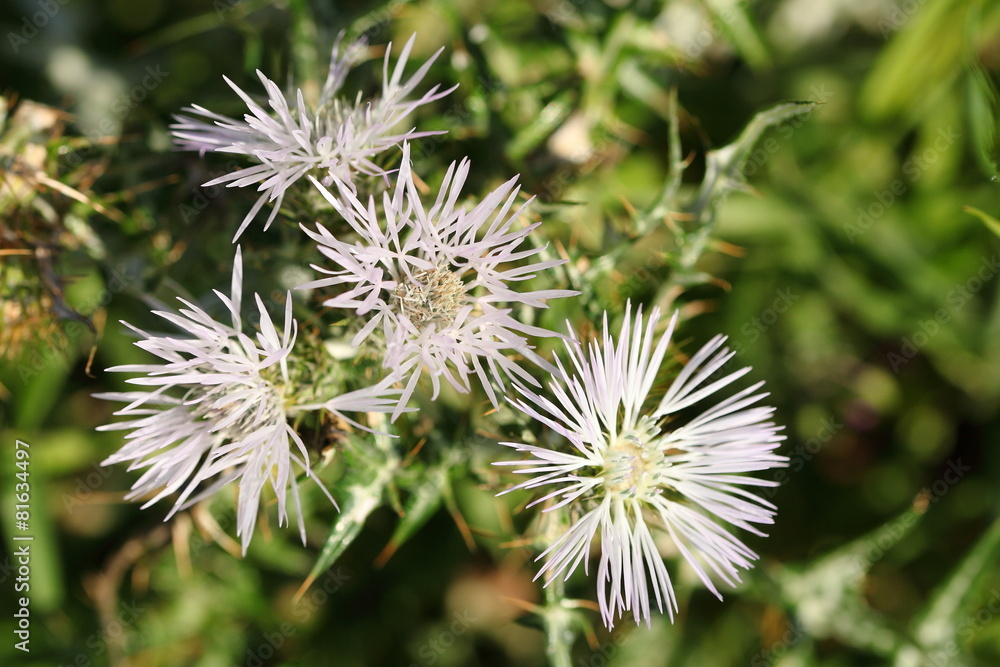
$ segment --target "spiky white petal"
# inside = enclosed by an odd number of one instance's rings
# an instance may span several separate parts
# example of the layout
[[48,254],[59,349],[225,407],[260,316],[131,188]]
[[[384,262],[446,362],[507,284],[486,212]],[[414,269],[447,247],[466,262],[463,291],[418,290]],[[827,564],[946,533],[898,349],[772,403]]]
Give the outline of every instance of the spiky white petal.
[[598,571],[599,607],[608,628],[629,609],[637,622],[650,619],[652,588],[657,608],[672,618],[678,607],[672,583],[652,536],[651,526],[666,533],[709,590],[721,598],[712,577],[734,586],[739,580],[739,570],[750,568],[758,556],[720,524],[725,523],[761,535],[755,524],[772,524],[775,506],[742,488],[776,484],[743,474],[786,465],[788,459],[773,452],[784,438],[771,420],[774,409],[755,405],[768,394],[759,392],[761,381],[707,408],[688,422],[677,424],[667,418],[708,398],[749,372],[748,367],[712,380],[735,354],[722,346],[726,338],[717,336],[694,355],[650,414],[642,413],[676,323],[676,313],[655,345],[655,329],[661,313],[655,308],[644,326],[641,308],[633,322],[629,303],[617,344],[611,335],[605,313],[602,341],[583,346],[574,338],[565,343],[571,364],[567,370],[559,359],[549,385],[554,401],[516,383],[520,397],[509,399],[512,404],[568,440],[569,452],[518,443],[502,443],[533,457],[527,461],[503,461],[495,465],[517,466],[514,472],[533,476],[509,489],[545,489],[538,501],[548,503],[545,512],[565,507],[573,518],[572,525],[538,557],[545,560],[537,576],[568,578],[582,561],[586,571],[591,544],[599,535],[601,547]]

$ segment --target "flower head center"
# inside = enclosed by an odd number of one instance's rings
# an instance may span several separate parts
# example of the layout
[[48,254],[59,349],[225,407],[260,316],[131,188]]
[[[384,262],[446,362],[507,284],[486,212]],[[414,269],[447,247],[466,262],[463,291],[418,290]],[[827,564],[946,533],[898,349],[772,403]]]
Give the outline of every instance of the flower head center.
[[431,322],[446,323],[453,321],[464,303],[465,293],[465,286],[458,276],[446,268],[441,267],[417,272],[412,275],[413,282],[407,283],[400,282],[393,294],[393,301],[400,314],[405,316],[418,327]]
[[659,471],[664,463],[663,456],[654,441],[657,429],[651,420],[645,419],[634,428],[620,434],[605,451],[603,463],[603,476],[607,492],[619,498],[642,496],[651,491],[658,492]]
[[222,385],[211,387],[198,386],[189,390],[186,399],[197,404],[191,409],[196,418],[211,423],[211,431],[220,433],[224,438],[239,439],[245,437],[263,424],[279,423],[285,419],[283,388],[262,379],[249,396],[232,397],[232,389],[228,390]]

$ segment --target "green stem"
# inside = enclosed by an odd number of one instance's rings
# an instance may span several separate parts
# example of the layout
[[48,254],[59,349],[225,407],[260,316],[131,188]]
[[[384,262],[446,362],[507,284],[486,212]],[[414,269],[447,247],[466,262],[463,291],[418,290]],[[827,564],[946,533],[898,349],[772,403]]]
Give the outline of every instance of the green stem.
[[300,86],[306,86],[306,81],[312,89],[304,92],[310,93],[314,101],[318,99],[319,89],[325,77],[319,77],[318,50],[316,46],[318,39],[316,24],[308,0],[291,0],[289,4],[292,24],[292,57],[296,78]]
[[546,634],[546,651],[551,667],[571,667],[572,647],[576,634],[572,626],[572,616],[570,611],[564,604],[564,582],[562,578],[557,576],[544,588],[546,605],[543,617]]
[[682,159],[677,106],[677,93],[675,88],[670,91],[668,112],[669,116],[668,152],[670,167],[669,174],[657,199],[636,221],[636,235],[640,237],[645,235],[660,225],[671,211],[672,207],[677,206],[677,198],[686,166],[686,162]]

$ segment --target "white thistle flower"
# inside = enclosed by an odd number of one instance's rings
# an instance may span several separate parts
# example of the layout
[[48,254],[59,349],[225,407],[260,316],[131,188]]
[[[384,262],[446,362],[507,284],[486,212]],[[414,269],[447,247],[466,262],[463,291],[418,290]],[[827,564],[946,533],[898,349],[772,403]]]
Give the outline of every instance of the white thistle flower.
[[777,483],[740,474],[784,466],[789,460],[772,452],[784,438],[770,420],[775,408],[754,405],[768,394],[757,393],[762,381],[717,402],[686,423],[672,423],[669,417],[704,400],[752,370],[748,367],[709,381],[735,354],[723,346],[725,338],[717,335],[689,360],[653,411],[642,412],[676,323],[676,314],[654,348],[654,330],[661,314],[655,308],[644,329],[641,308],[632,326],[629,303],[617,345],[610,335],[605,313],[602,346],[593,341],[586,350],[574,339],[566,343],[572,374],[557,359],[558,371],[549,384],[554,402],[518,385],[521,396],[510,402],[569,441],[570,452],[525,444],[502,443],[534,457],[528,461],[504,461],[495,465],[521,466],[515,472],[534,476],[507,490],[551,488],[534,503],[555,500],[545,511],[567,507],[573,524],[538,557],[547,559],[537,575],[569,577],[582,560],[586,572],[591,543],[600,534],[601,550],[598,572],[599,604],[604,623],[610,628],[626,609],[650,624],[650,585],[661,613],[665,604],[671,620],[678,607],[671,581],[650,529],[666,533],[709,590],[722,599],[709,573],[732,586],[739,582],[739,569],[749,569],[757,555],[719,523],[724,522],[762,536],[753,524],[773,524],[774,506],[741,487],[769,487]]
[[545,309],[547,300],[578,294],[569,290],[518,291],[511,285],[534,277],[537,273],[564,263],[562,259],[524,263],[545,248],[517,249],[540,222],[519,228],[515,226],[531,200],[512,210],[520,188],[513,177],[471,208],[457,203],[471,166],[468,159],[450,165],[433,206],[426,210],[421,200],[409,164],[409,145],[404,142],[402,162],[393,191],[382,193],[382,216],[377,211],[374,197],[364,204],[338,179],[339,198],[314,180],[314,184],[350,226],[357,238],[351,243],[342,240],[318,223],[316,233],[302,227],[318,244],[319,250],[337,266],[329,269],[314,265],[314,269],[329,276],[306,284],[300,289],[340,286],[343,292],[323,302],[325,306],[352,310],[368,320],[351,342],[355,347],[379,329],[384,337],[384,366],[408,377],[394,419],[407,403],[425,367],[428,372],[436,399],[442,377],[459,392],[468,392],[470,374],[476,373],[494,406],[498,402],[492,382],[503,388],[503,377],[516,377],[537,386],[537,382],[506,354],[517,353],[548,368],[552,368],[535,353],[524,336],[557,336],[552,331],[518,322],[503,305],[517,303]]
[[142,338],[135,345],[160,358],[160,363],[116,366],[107,370],[142,374],[126,382],[154,389],[146,391],[114,392],[95,395],[100,398],[129,403],[114,414],[133,419],[98,427],[98,431],[131,430],[122,449],[102,462],[106,465],[130,462],[129,469],[146,469],[127,496],[128,500],[154,494],[144,508],[173,493],[180,492],[167,518],[211,494],[231,481],[239,480],[237,536],[241,536],[244,554],[251,540],[263,489],[269,482],[278,501],[279,525],[288,522],[287,498],[290,487],[303,542],[305,538],[295,467],[315,480],[304,443],[287,421],[291,411],[324,408],[349,421],[339,410],[386,412],[393,408],[398,390],[389,389],[389,380],[367,389],[340,395],[321,405],[295,407],[285,393],[289,378],[288,357],[296,338],[297,324],[292,317],[290,294],[287,301],[283,331],[279,334],[258,295],[254,295],[260,314],[260,330],[255,340],[243,333],[241,320],[242,274],[241,250],[238,246],[233,270],[231,298],[215,291],[231,314],[231,324],[218,322],[197,306],[179,297],[185,307],[176,312],[152,311],[184,332],[185,336],[151,335],[123,322]]
[[200,118],[177,115],[171,128],[177,147],[183,150],[212,151],[243,154],[260,163],[216,178],[203,185],[227,184],[230,188],[255,185],[262,194],[242,222],[234,238],[238,238],[266,202],[275,202],[264,228],[268,228],[276,216],[286,190],[306,173],[315,173],[328,185],[334,176],[349,184],[355,171],[373,176],[386,174],[371,158],[404,140],[427,136],[438,132],[395,131],[396,127],[418,107],[440,99],[454,90],[456,86],[443,91],[436,85],[417,100],[407,100],[443,49],[439,50],[404,83],[402,76],[414,42],[415,34],[407,41],[390,76],[389,69],[390,42],[384,59],[382,95],[374,100],[361,100],[360,92],[354,102],[336,97],[351,66],[359,60],[366,44],[362,41],[354,42],[338,59],[339,43],[335,45],[329,73],[316,107],[307,105],[300,89],[292,106],[277,85],[258,70],[257,74],[268,94],[269,111],[256,102],[228,78],[224,78],[251,111],[241,121],[217,114],[196,104],[183,110]]

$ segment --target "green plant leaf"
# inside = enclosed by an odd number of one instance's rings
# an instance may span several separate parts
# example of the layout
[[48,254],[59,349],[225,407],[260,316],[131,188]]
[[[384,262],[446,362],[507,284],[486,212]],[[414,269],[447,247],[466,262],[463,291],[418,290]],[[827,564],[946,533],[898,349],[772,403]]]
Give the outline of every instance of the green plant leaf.
[[998,171],[997,158],[998,147],[997,142],[997,133],[998,95],[996,87],[982,66],[977,62],[972,62],[966,70],[966,87],[968,123],[974,149],[981,168],[988,176],[996,176]]
[[918,498],[910,508],[872,531],[802,568],[782,568],[776,579],[783,597],[809,635],[818,639],[833,638],[853,647],[885,657],[891,657],[907,644],[907,640],[868,606],[862,593],[865,573],[888,551],[910,533],[919,522],[926,508],[926,502]]
[[746,190],[746,185],[741,173],[756,144],[766,130],[789,120],[810,112],[818,106],[818,102],[806,101],[797,101],[778,105],[756,114],[735,141],[721,148],[709,152],[706,157],[706,168],[704,177],[696,198],[689,211],[691,232],[685,236],[680,258],[680,266],[685,271],[690,271],[701,256],[714,228],[715,213],[720,203],[734,190]]
[[339,514],[310,573],[296,595],[301,596],[322,572],[332,566],[356,538],[370,514],[385,501],[387,492],[400,466],[399,458],[387,433],[389,426],[384,415],[372,414],[373,428],[381,432],[374,434],[375,448],[368,442],[350,442],[345,451],[349,473]]
[[771,57],[769,53],[761,31],[748,3],[735,0],[708,0],[707,5],[713,15],[715,22],[724,34],[728,36],[737,50],[750,66],[756,68],[765,67],[771,65]]
[[449,483],[450,464],[441,463],[424,471],[416,485],[410,489],[410,494],[404,507],[402,517],[391,537],[385,551],[379,558],[379,562],[383,562],[416,533],[434,514],[440,508],[445,488]]
[[1000,221],[979,209],[971,206],[964,206],[962,210],[979,218],[991,231],[1000,236]]
[[863,85],[859,101],[862,113],[875,120],[882,120],[895,116],[901,116],[913,121],[933,104],[941,87],[953,82],[967,56],[966,51],[969,37],[967,30],[969,14],[977,3],[972,0],[928,0],[919,10],[907,12],[901,4],[879,22],[878,27],[883,37],[890,39],[889,44],[880,54]]
[[[971,612],[974,601],[982,597],[982,587],[988,583],[1000,556],[1000,518],[988,529],[930,600],[923,614],[915,621],[912,634],[925,654],[953,654],[951,647],[956,647],[960,652],[958,628],[968,626],[964,618]],[[900,656],[896,663],[897,667],[922,664],[906,659],[915,652],[911,650]]]
[[513,160],[521,160],[526,155],[549,137],[569,115],[573,109],[572,100],[574,95],[570,91],[559,95],[543,107],[534,120],[520,130],[508,145],[508,153]]

